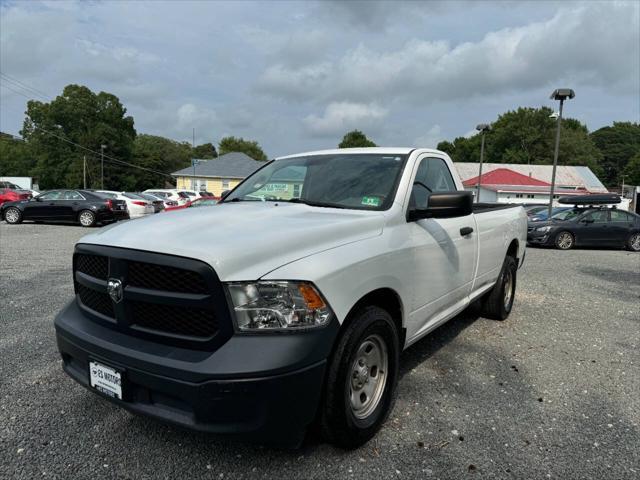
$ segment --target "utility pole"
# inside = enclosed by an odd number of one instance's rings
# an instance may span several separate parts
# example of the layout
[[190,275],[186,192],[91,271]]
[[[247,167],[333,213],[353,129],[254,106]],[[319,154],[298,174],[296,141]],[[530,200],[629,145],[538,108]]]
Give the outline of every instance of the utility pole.
[[106,147],[106,145],[102,144],[101,145],[101,189],[104,189],[104,150]]
[[549,98],[560,101],[559,108],[559,113],[557,121],[557,126],[552,174],[552,178],[550,190],[550,195],[548,209],[548,219],[551,219],[552,215],[556,173],[559,150],[560,135],[563,107],[563,103],[567,98],[571,99],[575,97],[575,92],[571,89],[556,89]]
[[86,184],[86,156],[87,155],[83,156],[83,189],[85,189],[85,191],[87,187]]
[[479,203],[480,199],[480,192],[482,171],[483,165],[484,155],[485,137],[485,133],[491,129],[490,124],[480,124],[475,128],[482,134],[481,141],[481,146],[480,159],[478,179],[477,186],[477,190],[476,203]]
[[621,194],[621,198],[624,199],[624,188],[625,186],[624,181],[625,175],[621,175],[622,177],[622,183]]
[[[192,185],[192,190],[196,192],[196,185],[195,170],[196,162],[194,158],[192,157],[193,172]],[[192,137],[192,155],[194,155],[195,143],[195,127],[193,128]]]

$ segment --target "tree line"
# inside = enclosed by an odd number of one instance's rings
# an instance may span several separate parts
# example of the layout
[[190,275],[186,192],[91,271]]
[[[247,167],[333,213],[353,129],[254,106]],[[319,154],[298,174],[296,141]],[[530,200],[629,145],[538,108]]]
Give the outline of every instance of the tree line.
[[[640,185],[640,124],[629,122],[617,122],[590,133],[585,125],[573,118],[563,118],[561,126],[561,137],[558,162],[562,165],[580,165],[589,167],[607,187],[619,187],[623,180],[626,184]],[[557,123],[550,108],[522,108],[502,114],[491,125],[491,130],[485,133],[485,161],[495,163],[538,164],[553,164],[553,158]],[[443,141],[437,144],[437,149],[444,151],[456,162],[479,162],[481,134],[467,137],[458,137],[451,141]],[[362,131],[354,130],[346,134],[339,145],[340,148],[376,146]]]
[[[221,139],[217,147],[212,142],[195,146],[159,136],[136,133],[133,118],[115,95],[104,92],[95,93],[85,86],[67,85],[61,94],[49,103],[33,100],[28,101],[22,133],[23,141],[17,141],[9,136],[0,135],[0,176],[36,176],[41,188],[78,188],[83,186],[86,166],[87,187],[99,188],[101,181],[101,152],[104,151],[104,188],[123,190],[138,190],[172,183],[171,172],[190,166],[192,158],[211,159],[229,152],[242,152],[257,160],[267,160],[267,156],[257,142],[231,136]],[[618,122],[591,132],[577,119],[565,118],[562,122],[559,164],[587,166],[610,188],[622,183],[640,185],[640,123]],[[502,114],[493,123],[485,138],[485,161],[495,163],[552,164],[557,121],[549,107],[536,108],[522,108]],[[446,152],[457,162],[479,162],[481,135],[473,135],[440,142],[436,147]],[[339,148],[377,146],[362,131],[354,130],[344,135]]]
[[115,95],[104,92],[95,93],[85,86],[68,85],[58,97],[48,103],[35,100],[28,101],[23,127],[20,133],[23,140],[17,140],[7,135],[0,135],[0,176],[28,176],[37,178],[41,189],[58,188],[83,188],[85,174],[88,188],[101,188],[101,158],[104,151],[104,187],[111,189],[134,191],[172,183],[171,172],[190,166],[192,158],[211,159],[229,152],[242,152],[257,160],[267,160],[267,156],[257,142],[231,136],[221,139],[217,148],[212,142],[196,146],[155,135],[137,134],[133,118]]

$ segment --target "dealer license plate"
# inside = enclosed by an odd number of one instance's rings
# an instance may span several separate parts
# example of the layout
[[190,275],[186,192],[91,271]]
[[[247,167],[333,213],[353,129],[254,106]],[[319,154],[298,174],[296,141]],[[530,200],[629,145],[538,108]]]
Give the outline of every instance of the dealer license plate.
[[93,361],[89,361],[90,385],[97,390],[114,398],[122,400],[122,372],[119,371],[111,367]]

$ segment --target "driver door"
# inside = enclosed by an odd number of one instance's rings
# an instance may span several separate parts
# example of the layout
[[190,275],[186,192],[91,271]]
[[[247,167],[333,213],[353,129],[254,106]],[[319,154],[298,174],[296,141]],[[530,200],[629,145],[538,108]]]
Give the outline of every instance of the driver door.
[[[460,234],[463,227],[475,227],[473,214],[461,217],[434,219],[430,218],[409,222],[408,227],[412,247],[413,279],[412,316],[408,326],[407,339],[437,322],[470,294],[475,271],[477,252],[477,235],[475,231],[467,235]],[[453,191],[457,189],[446,162],[440,158],[426,156],[420,159],[412,182],[413,186],[408,208],[416,207],[427,208],[431,193]]]
[[25,207],[23,214],[23,219],[55,219],[55,211],[58,206],[56,202],[61,195],[61,191],[50,191],[42,194],[31,200]]

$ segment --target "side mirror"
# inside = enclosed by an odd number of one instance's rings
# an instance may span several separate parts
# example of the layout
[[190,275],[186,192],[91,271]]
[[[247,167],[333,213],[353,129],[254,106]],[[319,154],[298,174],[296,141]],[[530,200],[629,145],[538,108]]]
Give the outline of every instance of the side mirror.
[[428,197],[428,208],[410,208],[408,212],[408,221],[414,221],[427,218],[448,218],[466,216],[472,213],[473,197],[472,192],[466,191],[455,191],[451,192],[433,193]]
[[583,220],[583,223],[588,224],[594,223],[594,219],[592,218],[588,218]]
[[35,196],[37,197],[33,197],[32,200],[38,202],[42,201],[41,200],[40,196]]
[[225,190],[221,192],[220,200],[222,200],[232,191],[230,190]]

